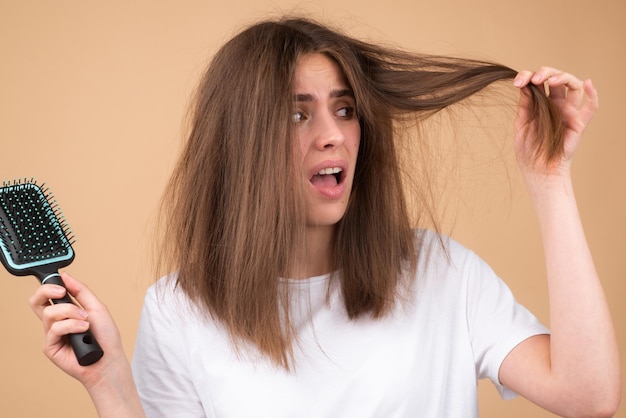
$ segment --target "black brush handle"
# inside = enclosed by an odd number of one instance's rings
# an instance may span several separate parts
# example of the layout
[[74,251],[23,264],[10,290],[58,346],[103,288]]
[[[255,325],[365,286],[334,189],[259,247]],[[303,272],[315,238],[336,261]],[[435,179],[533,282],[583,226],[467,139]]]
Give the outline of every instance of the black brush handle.
[[[81,333],[69,334],[67,335],[78,362],[82,366],[88,366],[98,361],[103,356],[104,352],[91,332],[89,330]],[[61,278],[58,274],[52,274],[42,281],[42,283],[59,285],[65,287],[65,286]],[[53,304],[64,303],[74,303],[67,293],[64,297],[59,299],[52,299]]]

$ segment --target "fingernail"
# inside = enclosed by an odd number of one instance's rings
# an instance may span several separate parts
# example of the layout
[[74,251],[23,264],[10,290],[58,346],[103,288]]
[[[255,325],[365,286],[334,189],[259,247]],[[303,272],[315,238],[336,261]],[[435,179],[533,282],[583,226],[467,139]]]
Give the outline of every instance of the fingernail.
[[523,81],[524,80],[520,77],[516,77],[514,80],[514,85],[518,87],[520,87],[522,85]]
[[88,313],[85,310],[81,309],[80,311],[79,309],[79,314],[82,318],[86,319],[88,317]]
[[66,292],[65,288],[64,288],[60,286],[54,286],[52,290],[52,292],[56,295],[62,295]]
[[534,75],[532,79],[534,83],[535,82],[539,82],[542,78],[542,75],[538,73]]

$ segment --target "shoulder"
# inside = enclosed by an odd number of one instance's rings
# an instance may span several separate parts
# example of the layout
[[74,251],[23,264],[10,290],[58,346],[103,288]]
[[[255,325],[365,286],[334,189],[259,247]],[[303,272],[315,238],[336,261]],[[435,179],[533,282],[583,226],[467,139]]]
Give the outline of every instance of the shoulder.
[[480,304],[482,299],[490,295],[497,299],[510,291],[504,282],[485,261],[474,252],[450,237],[427,230],[416,230],[415,235],[419,252],[417,268],[415,272],[414,286],[421,291],[428,291],[430,296],[439,298],[448,297],[455,297],[469,303],[474,302]]
[[416,229],[414,232],[414,238],[418,254],[418,273],[424,274],[434,270],[440,272],[442,271],[457,272],[463,271],[477,263],[484,263],[474,252],[455,240],[449,236],[426,229]]
[[172,321],[186,321],[190,316],[198,313],[198,310],[182,289],[177,285],[176,274],[171,274],[161,278],[147,289],[144,299],[143,315],[148,316],[154,319],[159,318],[163,320]]

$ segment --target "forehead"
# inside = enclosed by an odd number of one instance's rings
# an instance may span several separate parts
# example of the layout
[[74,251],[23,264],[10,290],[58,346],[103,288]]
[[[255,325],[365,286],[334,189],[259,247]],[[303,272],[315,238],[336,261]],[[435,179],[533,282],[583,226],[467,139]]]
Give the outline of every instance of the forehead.
[[324,54],[318,53],[305,54],[297,60],[295,72],[295,90],[310,89],[320,89],[327,88],[331,89],[342,88],[346,88],[347,84],[342,72],[337,63]]

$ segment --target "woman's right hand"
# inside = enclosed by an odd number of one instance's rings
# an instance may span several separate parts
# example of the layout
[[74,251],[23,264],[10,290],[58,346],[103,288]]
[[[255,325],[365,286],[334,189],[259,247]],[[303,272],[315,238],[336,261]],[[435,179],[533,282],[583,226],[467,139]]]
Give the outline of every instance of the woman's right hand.
[[[142,417],[143,413],[134,382],[129,362],[125,354],[118,329],[106,306],[83,284],[66,273],[60,273],[68,292],[76,299],[80,306],[67,303],[51,304],[49,299],[57,299],[65,295],[66,289],[59,285],[47,284],[39,286],[29,301],[32,309],[42,322],[44,331],[43,353],[59,368],[82,383],[89,393],[100,417]],[[104,351],[103,358],[88,367],[79,365],[66,334],[84,332],[90,330]]]
[[[43,349],[44,354],[57,366],[70,375],[86,385],[94,383],[94,379],[101,378],[102,370],[112,361],[119,361],[120,354],[124,356],[120,336],[116,325],[104,304],[83,284],[76,280],[66,273],[60,273],[67,290],[78,302],[82,306],[66,303],[52,305],[49,299],[57,299],[66,295],[66,289],[61,286],[50,284],[40,285],[30,299],[30,306],[42,322],[45,334]],[[103,349],[105,354],[99,361],[90,366],[80,366],[77,361],[66,334],[85,332],[89,328]]]

